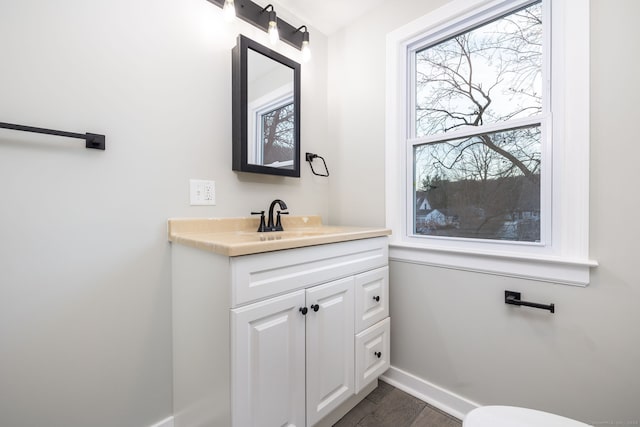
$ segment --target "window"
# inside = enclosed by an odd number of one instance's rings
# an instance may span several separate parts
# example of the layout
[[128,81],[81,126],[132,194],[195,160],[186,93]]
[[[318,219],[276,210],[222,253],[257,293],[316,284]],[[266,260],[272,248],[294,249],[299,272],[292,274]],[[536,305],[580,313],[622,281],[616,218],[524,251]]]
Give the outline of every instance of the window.
[[388,35],[387,40],[387,223],[393,230],[390,257],[415,262],[579,285],[588,284],[589,268],[597,264],[588,258],[588,5],[574,0],[471,0],[456,0]]
[[413,199],[413,234],[420,235],[540,242],[540,186],[542,154],[541,128],[543,109],[543,33],[542,4],[538,2],[435,44],[422,43],[410,51],[412,92],[413,96],[411,124],[414,178]]
[[[281,87],[255,100],[248,105],[249,128],[252,132],[249,141],[248,163],[288,169],[293,169],[294,146],[293,135],[294,122],[293,84]],[[255,127],[253,123],[259,124]]]

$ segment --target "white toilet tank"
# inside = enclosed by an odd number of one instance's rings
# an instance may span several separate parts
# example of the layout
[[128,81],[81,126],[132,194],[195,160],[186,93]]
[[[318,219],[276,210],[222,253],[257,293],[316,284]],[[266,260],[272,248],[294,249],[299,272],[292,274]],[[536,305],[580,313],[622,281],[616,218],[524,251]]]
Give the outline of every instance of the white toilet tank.
[[484,406],[473,410],[466,415],[463,422],[463,427],[590,427],[589,425],[564,417],[536,410],[517,407],[505,406]]

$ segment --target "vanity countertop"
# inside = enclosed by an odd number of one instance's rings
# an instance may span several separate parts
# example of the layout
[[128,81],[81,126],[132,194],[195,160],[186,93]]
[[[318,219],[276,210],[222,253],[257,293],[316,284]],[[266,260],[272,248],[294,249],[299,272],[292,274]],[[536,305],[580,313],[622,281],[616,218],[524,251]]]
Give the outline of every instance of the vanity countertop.
[[177,218],[168,220],[168,233],[170,241],[228,256],[236,256],[325,244],[391,235],[391,230],[384,228],[339,226],[323,225],[320,216],[288,216],[281,219],[284,231],[274,232],[257,232],[259,224],[259,218],[255,217],[239,218]]

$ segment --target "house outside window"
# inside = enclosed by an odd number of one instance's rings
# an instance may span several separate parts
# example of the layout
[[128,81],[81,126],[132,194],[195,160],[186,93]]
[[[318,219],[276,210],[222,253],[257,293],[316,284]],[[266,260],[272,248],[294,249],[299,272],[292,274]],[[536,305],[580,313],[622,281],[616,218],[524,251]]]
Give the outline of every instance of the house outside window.
[[595,262],[588,259],[588,66],[588,3],[576,0],[457,0],[387,35],[387,84],[386,187],[387,221],[394,233],[391,243],[391,257],[400,260],[585,286]]

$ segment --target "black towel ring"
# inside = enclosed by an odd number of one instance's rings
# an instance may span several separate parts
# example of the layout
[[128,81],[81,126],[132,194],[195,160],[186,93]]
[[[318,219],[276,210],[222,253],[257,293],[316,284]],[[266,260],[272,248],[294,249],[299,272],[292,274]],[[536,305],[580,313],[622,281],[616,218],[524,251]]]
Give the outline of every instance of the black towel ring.
[[[309,162],[312,172],[315,175],[324,177],[328,177],[329,175],[328,166],[327,168],[326,162],[324,158],[316,154],[307,152],[305,156],[307,162]],[[321,173],[317,173],[314,169],[312,163],[314,158],[318,158],[322,160],[325,168],[326,174]]]

